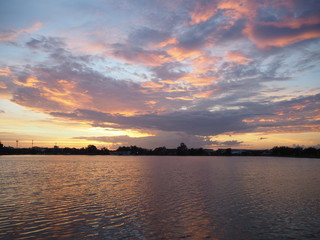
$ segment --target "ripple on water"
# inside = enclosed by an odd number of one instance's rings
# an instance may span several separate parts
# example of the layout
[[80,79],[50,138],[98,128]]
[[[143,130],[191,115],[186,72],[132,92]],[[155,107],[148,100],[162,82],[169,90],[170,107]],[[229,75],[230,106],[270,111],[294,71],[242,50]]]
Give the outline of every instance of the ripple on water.
[[148,239],[312,239],[320,239],[319,227],[320,223],[320,188],[320,177],[317,170],[320,166],[320,161],[307,159],[245,158],[187,157],[138,157],[88,156],[4,156],[0,158],[0,239]]

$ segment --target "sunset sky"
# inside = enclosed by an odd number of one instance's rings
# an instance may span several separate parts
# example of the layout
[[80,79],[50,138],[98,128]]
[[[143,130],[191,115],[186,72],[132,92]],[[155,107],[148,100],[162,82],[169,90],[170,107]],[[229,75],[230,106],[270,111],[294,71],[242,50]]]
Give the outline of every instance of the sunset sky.
[[15,146],[18,139],[20,147],[30,147],[33,139],[34,146],[53,147],[55,143],[61,147],[84,147],[89,144],[114,149],[121,145],[135,145],[147,148],[162,146],[176,147],[183,141],[188,147],[258,149],[271,148],[275,146],[320,146],[320,0],[270,0],[266,1],[236,0],[214,0],[210,1],[182,0],[27,0],[1,0],[0,6],[0,140],[6,146]]

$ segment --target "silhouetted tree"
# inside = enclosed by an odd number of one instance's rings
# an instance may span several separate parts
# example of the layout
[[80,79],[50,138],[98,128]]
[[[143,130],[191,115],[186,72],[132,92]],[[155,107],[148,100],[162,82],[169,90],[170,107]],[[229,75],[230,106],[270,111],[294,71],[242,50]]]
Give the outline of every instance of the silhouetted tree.
[[310,147],[303,150],[303,156],[310,157],[319,157],[317,149],[312,147]]
[[98,150],[96,146],[92,145],[88,145],[86,149],[84,150],[88,153],[86,154],[97,154]]
[[165,148],[167,147],[162,146],[164,147],[159,147],[154,149],[152,152],[154,155],[167,155],[168,153],[167,149]]
[[177,155],[187,155],[188,151],[188,150],[187,146],[183,143],[182,142],[178,148],[177,146]]
[[109,149],[108,149],[104,147],[100,150],[101,154],[105,155],[109,155],[110,153]]

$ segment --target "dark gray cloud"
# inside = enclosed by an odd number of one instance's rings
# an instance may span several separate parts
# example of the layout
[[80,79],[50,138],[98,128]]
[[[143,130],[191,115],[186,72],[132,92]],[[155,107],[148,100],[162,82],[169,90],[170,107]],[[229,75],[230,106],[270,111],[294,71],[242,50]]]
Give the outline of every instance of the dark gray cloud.
[[59,109],[66,110],[62,103],[59,103],[55,101],[53,101],[44,96],[41,90],[36,88],[28,87],[19,87],[14,91],[12,101],[20,105],[43,111],[48,111],[56,109]]
[[305,24],[300,27],[301,28],[296,28],[281,26],[266,25],[260,24],[255,25],[252,32],[256,38],[258,38],[264,41],[273,40],[284,38],[290,38],[302,36],[304,34],[313,33],[320,33],[320,23],[318,24]]
[[37,38],[33,38],[29,41],[26,44],[27,47],[33,50],[38,51],[44,53],[48,53],[49,55],[50,60],[53,61],[52,60],[58,63],[68,64],[69,66],[72,64],[77,64],[77,62],[81,62],[90,63],[90,61],[99,59],[97,58],[99,57],[88,55],[80,55],[74,54],[67,49],[67,44],[65,43],[65,39],[57,37],[38,36]]
[[278,22],[290,18],[302,18],[319,17],[320,2],[316,0],[306,0],[308,1],[300,0],[292,0],[290,1],[280,1],[275,4],[269,4],[265,6],[258,9],[258,20],[262,21],[271,22]]
[[220,45],[230,44],[230,41],[235,41],[240,39],[243,38],[243,34],[242,32],[245,27],[246,21],[245,19],[240,19],[238,20],[230,26],[227,27],[223,30],[216,31],[215,36],[217,36],[218,37],[217,42]]
[[63,51],[66,46],[64,39],[56,37],[49,37],[41,36],[38,38],[31,38],[31,40],[26,43],[26,46],[31,48],[34,49],[44,50],[53,51],[59,50],[59,49]]
[[167,63],[163,64],[160,66],[152,67],[151,69],[155,75],[156,78],[163,80],[176,80],[182,77],[186,74],[186,72],[179,69],[184,66],[180,63],[176,62],[170,62],[172,63]]
[[[312,129],[314,125],[320,124],[320,121],[312,118],[314,111],[319,108],[320,98],[320,94],[271,104],[258,105],[251,103],[238,110],[219,110],[212,112],[204,111],[200,112],[194,111],[193,112],[187,111],[174,112],[165,114],[148,114],[131,116],[115,115],[89,110],[83,109],[79,109],[71,113],[51,112],[51,116],[69,118],[75,120],[90,120],[101,127],[109,127],[103,125],[103,122],[117,123],[119,128],[138,129],[152,129],[164,131],[179,132],[194,135],[208,136],[231,132],[235,132],[268,131],[268,129],[287,126],[299,129],[299,126],[303,125],[307,128]],[[254,122],[247,123],[245,120],[250,120],[255,118]],[[295,110],[300,107],[299,113]]]
[[[226,132],[244,130],[248,128],[246,124],[242,121],[245,116],[238,112],[232,111],[227,111],[218,113],[210,112],[188,112],[186,111],[169,113],[160,115],[149,114],[137,115],[130,117],[119,115],[114,115],[83,109],[79,109],[72,113],[51,112],[50,115],[58,117],[65,117],[78,120],[91,120],[97,123],[108,122],[119,124],[119,127],[133,129],[152,129],[166,131],[175,131],[198,135],[217,135]],[[103,124],[98,125],[103,127]]]

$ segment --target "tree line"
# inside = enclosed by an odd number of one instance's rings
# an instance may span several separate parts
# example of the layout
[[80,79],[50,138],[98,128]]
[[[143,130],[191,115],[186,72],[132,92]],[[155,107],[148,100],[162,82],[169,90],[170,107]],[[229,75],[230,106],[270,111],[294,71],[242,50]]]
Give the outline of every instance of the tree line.
[[196,148],[188,148],[183,142],[176,148],[158,147],[154,149],[148,149],[136,146],[122,146],[114,151],[104,148],[99,149],[94,145],[89,145],[84,148],[68,148],[70,147],[60,148],[56,147],[52,148],[41,148],[37,147],[29,148],[21,148],[5,147],[0,143],[0,155],[32,154],[55,155],[111,155],[148,155],[171,156],[268,156],[291,157],[303,157],[320,158],[320,149],[312,147],[305,148],[299,147],[295,147],[277,146],[268,150],[240,150],[228,148],[226,149],[219,149],[215,151],[210,149]]

